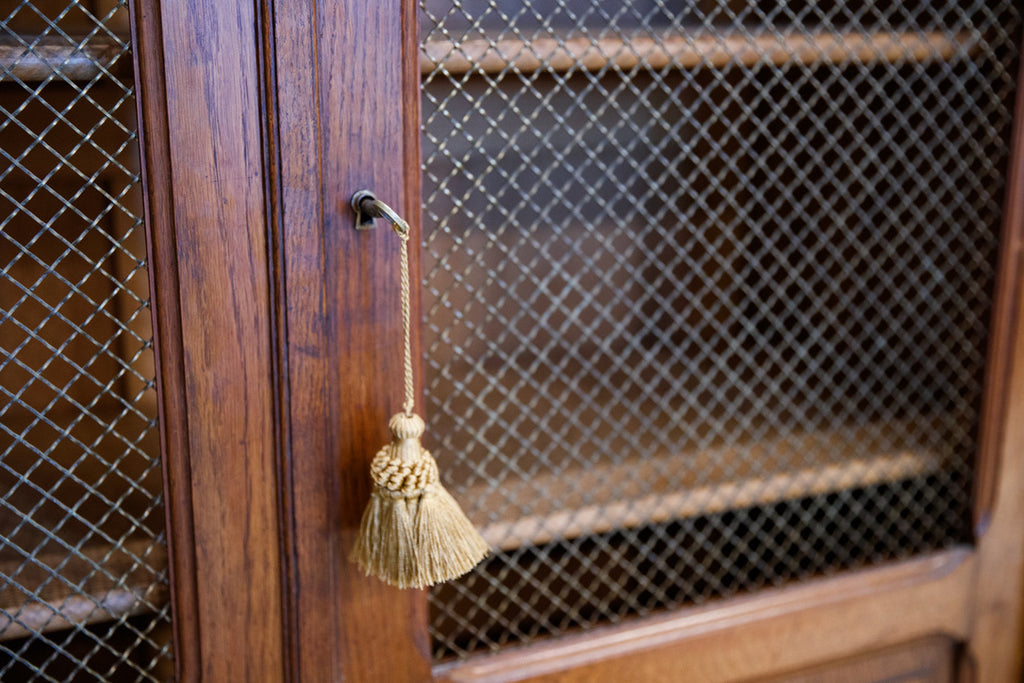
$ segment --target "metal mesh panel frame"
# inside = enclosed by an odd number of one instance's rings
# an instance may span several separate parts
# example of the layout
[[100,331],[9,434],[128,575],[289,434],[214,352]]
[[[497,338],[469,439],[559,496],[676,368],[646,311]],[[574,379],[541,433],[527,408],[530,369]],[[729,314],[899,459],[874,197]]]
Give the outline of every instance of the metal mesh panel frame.
[[23,680],[160,680],[171,677],[167,561],[160,479],[153,352],[132,73],[125,2],[24,2],[3,11],[0,22],[0,214],[0,454],[0,564],[0,678]]
[[1010,2],[810,3],[704,2],[683,4],[500,0],[480,6],[449,0],[420,0],[424,181],[424,343],[428,429],[448,485],[495,548],[494,556],[465,578],[430,591],[435,658],[461,657],[661,610],[897,559],[969,541],[970,494],[1018,52],[1021,11]]

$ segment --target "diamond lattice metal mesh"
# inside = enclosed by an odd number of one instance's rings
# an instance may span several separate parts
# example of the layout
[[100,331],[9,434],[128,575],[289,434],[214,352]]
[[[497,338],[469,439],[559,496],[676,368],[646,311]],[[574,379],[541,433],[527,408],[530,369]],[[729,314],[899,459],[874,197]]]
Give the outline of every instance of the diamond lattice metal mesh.
[[6,3],[0,11],[0,680],[160,680],[170,677],[169,613],[156,415],[152,342],[142,221],[132,67],[125,2],[79,1]]
[[437,658],[462,656],[677,606],[891,560],[968,541],[971,476],[996,260],[1021,19],[1013,2],[807,3],[515,0],[480,3],[420,1],[424,169],[424,342],[428,431],[448,484],[496,551],[466,578],[431,591],[431,626]]

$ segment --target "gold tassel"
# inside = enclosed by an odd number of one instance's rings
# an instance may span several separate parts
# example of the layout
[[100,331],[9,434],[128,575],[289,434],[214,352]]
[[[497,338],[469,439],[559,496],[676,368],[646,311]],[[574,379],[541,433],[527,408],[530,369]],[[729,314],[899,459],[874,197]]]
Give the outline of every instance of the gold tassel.
[[436,462],[420,442],[424,429],[424,421],[415,414],[398,413],[388,422],[394,439],[377,453],[371,466],[374,489],[364,514],[352,558],[367,574],[377,576],[389,584],[403,588],[418,588],[432,585],[464,575],[488,554],[488,546],[452,497],[440,483]]
[[403,588],[422,588],[455,578],[468,572],[488,554],[489,548],[452,496],[441,485],[435,460],[419,443],[425,428],[424,420],[412,412],[414,391],[411,352],[410,291],[408,260],[409,227],[388,207],[367,192],[353,196],[353,206],[359,211],[391,221],[402,240],[401,261],[401,299],[403,323],[405,399],[404,412],[394,415],[389,422],[393,440],[378,452],[371,463],[371,475],[374,485],[370,500],[362,518],[359,533],[350,558],[368,574],[376,576],[389,584]]

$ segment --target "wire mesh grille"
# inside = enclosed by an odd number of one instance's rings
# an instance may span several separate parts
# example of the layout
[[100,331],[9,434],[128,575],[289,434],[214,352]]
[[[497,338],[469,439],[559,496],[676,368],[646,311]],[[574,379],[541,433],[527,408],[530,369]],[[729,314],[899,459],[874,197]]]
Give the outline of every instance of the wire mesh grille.
[[970,486],[1004,187],[1021,18],[1015,2],[720,2],[502,0],[486,3],[420,0],[424,169],[424,342],[428,430],[449,485],[496,551],[471,575],[431,592],[431,628],[436,658],[460,657],[677,606],[904,557],[969,541]]
[[63,681],[108,680],[162,680],[170,677],[169,615],[148,290],[141,208],[131,59],[125,1],[41,1],[6,3],[0,13],[0,416],[0,679]]

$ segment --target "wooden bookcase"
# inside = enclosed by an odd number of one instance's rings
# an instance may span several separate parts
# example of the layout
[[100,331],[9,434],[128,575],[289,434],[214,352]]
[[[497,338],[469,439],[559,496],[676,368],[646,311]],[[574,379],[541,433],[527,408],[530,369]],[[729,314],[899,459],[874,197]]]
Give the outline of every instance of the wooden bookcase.
[[[181,671],[228,675],[257,670],[296,680],[327,678],[407,680],[568,680],[670,678],[685,670],[696,680],[734,680],[787,676],[796,671],[843,671],[852,678],[925,671],[934,678],[971,675],[980,680],[1011,680],[1020,666],[1018,620],[1022,573],[1021,502],[1024,405],[1014,388],[1024,381],[1021,311],[1022,127],[1016,124],[977,466],[976,544],[869,570],[851,572],[660,615],[431,669],[424,594],[396,591],[357,574],[346,559],[369,486],[364,467],[381,443],[394,400],[377,388],[398,385],[400,369],[381,341],[398,335],[397,288],[390,275],[396,244],[351,230],[347,199],[355,189],[369,187],[414,221],[419,214],[419,93],[421,73],[442,59],[454,73],[469,66],[440,43],[418,56],[413,5],[391,1],[371,9],[359,2],[241,5],[192,2],[138,14],[154,243],[154,271],[164,333],[161,353],[173,544],[178,632]],[[655,46],[603,46],[621,68],[638,52],[653,60],[703,61],[712,65],[761,59],[914,60],[944,55],[966,37],[939,32],[916,35],[826,33],[706,42],[666,37]],[[634,502],[645,516],[686,514],[681,502],[715,489],[747,501],[780,500],[803,475],[799,469],[774,477],[701,482],[692,492],[640,490]],[[480,69],[529,68],[542,58],[551,69],[589,52],[572,37],[535,45],[529,59],[514,42],[463,46]],[[597,481],[617,474],[614,466],[589,473],[598,491],[579,506],[539,511],[546,524],[496,517],[483,533],[504,539],[509,528],[528,542],[570,509],[578,529],[558,526],[560,533],[594,533],[604,515],[587,516],[587,506],[605,506]],[[869,471],[881,481],[940,466],[932,454],[915,450],[851,460],[830,479],[840,488],[849,472]],[[829,443],[829,434],[786,434],[793,449],[803,450],[802,440]],[[186,58],[217,44],[218,67]],[[258,654],[258,659],[219,657],[228,647]],[[712,450],[693,457],[725,457]]]
[[[387,417],[396,410],[401,367],[387,340],[400,338],[397,285],[392,274],[398,242],[353,230],[348,201],[354,190],[369,188],[420,225],[420,77],[442,63],[453,74],[634,68],[641,54],[646,64],[708,69],[760,63],[900,63],[942,59],[969,44],[970,35],[945,32],[738,34],[722,40],[697,34],[628,39],[567,36],[558,40],[519,41],[433,42],[419,51],[413,2],[183,0],[175,3],[134,3],[130,28],[135,44],[146,218],[167,516],[177,678],[181,680],[658,680],[684,676],[693,680],[872,680],[911,674],[930,680],[1010,681],[1020,677],[1024,575],[1024,327],[1024,124],[1015,120],[975,475],[974,542],[887,565],[789,584],[458,661],[435,664],[430,657],[426,593],[393,589],[361,575],[347,559],[369,490],[368,461],[386,439]],[[927,474],[943,467],[943,457],[924,448],[863,453],[849,444],[884,442],[887,430],[934,430],[926,419],[907,425],[893,419],[822,431],[763,433],[789,464],[772,473],[712,466],[730,459],[736,444],[717,444],[569,472],[577,486],[557,503],[539,500],[530,516],[507,516],[497,494],[483,486],[469,493],[483,513],[482,531],[497,547],[537,544],[747,505],[765,504]],[[657,484],[680,457],[707,464],[710,475],[677,488]],[[45,56],[71,71],[90,67],[56,44]],[[612,498],[605,481],[636,480],[630,499]],[[100,56],[108,47],[99,40],[87,48]],[[423,262],[413,259],[413,279],[418,282]]]

